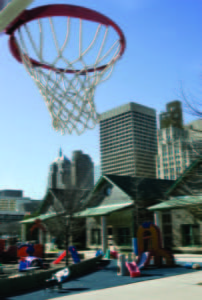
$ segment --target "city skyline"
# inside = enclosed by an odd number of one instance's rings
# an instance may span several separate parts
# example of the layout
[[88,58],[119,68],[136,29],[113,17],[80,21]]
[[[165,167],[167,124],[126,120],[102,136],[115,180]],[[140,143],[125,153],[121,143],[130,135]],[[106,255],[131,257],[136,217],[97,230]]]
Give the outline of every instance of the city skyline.
[[[69,0],[69,4],[84,6],[96,10],[109,17],[120,26],[126,37],[126,50],[123,57],[117,64],[110,79],[97,87],[95,94],[95,102],[98,114],[129,102],[135,102],[155,109],[158,114],[163,111],[166,103],[175,99],[181,100],[181,83],[185,90],[193,93],[197,92],[197,82],[200,71],[202,43],[200,36],[201,20],[200,12],[202,4],[200,0],[193,1],[155,0],[98,1],[90,0]],[[60,147],[64,149],[65,154],[68,158],[73,150],[80,149],[91,156],[95,166],[100,165],[99,140],[99,125],[93,130],[87,130],[82,136],[70,135],[62,136],[59,132],[55,132],[51,126],[51,119],[41,95],[22,65],[15,61],[8,50],[8,36],[2,36],[0,40],[1,58],[0,80],[1,92],[1,107],[0,130],[2,147],[0,162],[1,167],[0,178],[0,189],[23,189],[28,196],[35,199],[42,199],[46,190],[48,169],[50,162],[54,160]],[[184,123],[186,124],[197,118],[184,113]],[[30,7],[42,5],[41,0],[36,0]],[[43,4],[55,3],[55,0],[43,0]],[[60,3],[66,3],[66,0],[60,0]]]

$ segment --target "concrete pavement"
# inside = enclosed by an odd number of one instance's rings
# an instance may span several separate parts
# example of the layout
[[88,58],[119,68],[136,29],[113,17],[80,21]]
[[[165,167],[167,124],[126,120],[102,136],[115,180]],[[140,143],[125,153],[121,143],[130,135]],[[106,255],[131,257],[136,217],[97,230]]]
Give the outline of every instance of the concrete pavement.
[[159,279],[148,281],[139,282],[101,290],[93,291],[87,293],[77,294],[56,298],[54,299],[61,300],[79,300],[82,296],[82,300],[102,300],[100,299],[110,300],[114,299],[119,300],[127,299],[128,300],[166,300],[179,299],[188,300],[192,299],[197,300],[202,299],[202,286],[197,285],[198,282],[202,282],[202,271],[198,271],[190,274],[174,276],[166,278]]
[[[9,300],[44,300],[51,299],[76,300],[81,298],[84,299],[93,299],[97,300],[105,298],[105,300],[111,300],[112,297],[123,300],[131,299],[140,300],[165,300],[173,300],[177,297],[184,300],[197,300],[202,298],[202,286],[198,286],[195,284],[202,281],[202,271],[198,271],[181,267],[171,268],[161,268],[157,269],[149,268],[141,271],[141,277],[131,278],[128,276],[117,276],[117,264],[116,260],[112,260],[109,262],[104,260],[100,266],[98,266],[98,270],[85,276],[72,280],[70,280],[63,284],[63,289],[60,291],[49,292],[42,289],[28,292],[9,297]],[[194,255],[180,254],[175,256],[178,264],[181,263],[182,265],[186,262],[198,262],[202,265],[202,255]]]
[[[197,272],[180,275],[157,279],[133,283],[110,288],[87,292],[72,295],[54,298],[58,300],[79,300],[82,296],[82,300],[98,300],[102,299],[109,300],[115,299],[118,300],[122,300],[127,298],[127,300],[166,300],[179,299],[188,300],[193,299],[195,300],[202,299],[202,286],[196,284],[202,281],[202,271],[195,271]],[[202,266],[202,255],[190,254],[176,254],[175,257],[177,263],[194,262],[200,263]]]

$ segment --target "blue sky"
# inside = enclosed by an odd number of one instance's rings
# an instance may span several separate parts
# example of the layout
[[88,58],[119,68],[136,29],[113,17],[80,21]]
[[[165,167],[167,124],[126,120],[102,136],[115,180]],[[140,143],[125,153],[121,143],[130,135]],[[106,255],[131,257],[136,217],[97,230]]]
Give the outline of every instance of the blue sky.
[[[79,5],[94,9],[108,16],[120,26],[126,36],[127,46],[124,56],[116,65],[113,73],[109,80],[97,87],[95,94],[95,103],[99,113],[123,104],[133,101],[156,109],[157,113],[164,110],[167,102],[176,99],[180,99],[180,87],[182,82],[185,91],[194,93],[198,91],[199,76],[202,69],[202,46],[201,31],[202,27],[201,14],[202,4],[201,0],[104,0],[100,1],[90,0],[67,1],[69,4]],[[7,36],[0,39],[0,55],[1,59],[0,72],[1,99],[0,122],[1,149],[0,164],[0,189],[24,189],[25,195],[40,200],[44,195],[47,183],[47,177],[50,163],[57,157],[60,146],[70,159],[72,151],[80,149],[91,156],[96,166],[100,164],[99,141],[99,129],[98,124],[94,130],[87,130],[82,136],[72,135],[62,135],[51,128],[51,119],[42,97],[34,83],[21,64],[16,62],[8,50]],[[36,0],[32,6],[58,2],[56,1]],[[194,119],[193,117],[185,114],[184,119],[185,123]],[[61,0],[58,3],[68,3]]]

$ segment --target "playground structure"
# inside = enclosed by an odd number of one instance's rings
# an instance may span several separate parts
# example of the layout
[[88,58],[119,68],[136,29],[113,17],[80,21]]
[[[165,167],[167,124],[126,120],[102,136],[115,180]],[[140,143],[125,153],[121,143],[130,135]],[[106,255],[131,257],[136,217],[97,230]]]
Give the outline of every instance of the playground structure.
[[[71,254],[72,258],[74,262],[74,263],[78,263],[80,262],[80,258],[78,253],[75,247],[74,246],[70,246],[68,249]],[[57,264],[61,262],[66,256],[66,249],[65,251],[61,253],[59,257],[53,262],[53,264]]]
[[[41,252],[41,253],[38,252],[40,256],[37,256],[35,246],[42,246],[41,251],[44,248],[43,245],[38,245],[26,244],[21,246],[18,253],[19,253],[20,260],[19,265],[19,271],[25,271],[29,269],[34,267],[41,268],[46,268],[46,264],[43,263],[43,259],[42,251]],[[69,251],[75,264],[80,262],[80,258],[78,253],[75,247],[70,245],[69,250]],[[66,256],[66,251],[63,251],[56,260],[53,261],[52,264],[59,264]]]
[[[22,244],[18,246],[16,245],[10,245],[6,250],[6,240],[4,239],[0,239],[0,257],[3,263],[4,262],[17,261],[17,259],[22,257],[26,257],[30,255],[27,250],[31,245],[33,248],[32,255],[36,256],[34,257],[43,258],[44,256],[44,245],[42,244],[34,244],[34,245],[27,243]],[[31,233],[37,228],[41,230],[46,231],[45,227],[41,224],[40,220],[36,220],[36,221],[32,227],[30,228]]]
[[[0,238],[0,256],[1,262],[15,261],[16,262],[19,258],[19,266],[18,271],[25,271],[31,268],[48,268],[49,264],[44,263],[45,249],[44,245],[41,243],[37,244],[33,244],[28,242],[22,244],[18,246],[16,245],[10,246],[5,251],[6,241]],[[31,234],[32,234],[34,230],[39,229],[39,236],[41,231],[46,232],[46,227],[42,224],[41,220],[37,219],[34,223],[30,230]],[[80,263],[80,258],[78,252],[74,246],[69,246],[69,252],[71,255],[74,263]],[[52,264],[57,264],[61,262],[66,256],[66,251],[63,251],[59,256]]]
[[149,265],[151,256],[149,252],[145,252],[140,255],[137,260],[131,258],[131,254],[128,254],[128,258],[126,260],[125,255],[122,254],[118,256],[117,267],[118,265],[118,270],[117,274],[122,276],[126,276],[129,275],[132,277],[137,277],[141,276],[141,274],[140,270],[148,266]]
[[27,251],[30,246],[30,245],[33,246],[33,251],[32,255],[37,256],[35,257],[43,258],[44,256],[44,246],[41,244],[33,244],[35,245],[30,244],[23,244],[19,246],[17,250],[17,257],[25,257],[29,256],[29,253]]
[[131,277],[136,277],[141,276],[140,270],[149,266],[152,260],[155,267],[160,267],[164,265],[167,266],[172,267],[175,265],[174,261],[174,257],[171,252],[167,250],[162,247],[162,242],[160,230],[157,226],[150,222],[144,222],[139,228],[137,234],[138,257],[136,261],[131,259],[131,255],[128,255],[128,259],[125,261],[125,255],[119,255],[117,263],[118,269],[118,275],[126,276],[130,274]]
[[162,266],[164,261],[166,266],[170,266],[170,267],[174,266],[174,257],[170,251],[163,248],[162,243],[162,239],[161,235],[160,230],[156,225],[150,222],[144,222],[139,228],[137,234],[138,248],[138,252],[139,258],[144,252],[148,252],[150,253],[150,257],[153,257],[155,266],[160,267]]
[[[36,245],[28,244],[24,244],[19,247],[18,251],[17,256],[21,258],[19,266],[19,271],[23,271],[34,266],[38,267],[43,268],[44,266],[42,258],[44,258],[44,251],[45,249],[43,244],[34,244]],[[41,220],[37,219],[34,223],[30,230],[32,234],[34,230],[38,229],[44,232],[46,232],[46,227],[42,224]],[[79,255],[74,246],[70,246],[69,248],[69,252],[71,253],[74,263],[76,263],[80,262],[80,258]],[[65,251],[60,254],[60,255],[53,263],[53,264],[57,264],[61,262],[64,257],[66,257],[66,251]]]

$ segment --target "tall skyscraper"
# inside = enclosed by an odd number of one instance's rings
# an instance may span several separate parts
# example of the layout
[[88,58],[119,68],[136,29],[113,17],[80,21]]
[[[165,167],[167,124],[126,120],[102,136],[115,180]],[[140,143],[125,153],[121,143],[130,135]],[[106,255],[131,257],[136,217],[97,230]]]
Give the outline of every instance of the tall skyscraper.
[[82,151],[74,151],[72,156],[71,171],[72,186],[74,187],[81,188],[89,189],[93,188],[94,184],[94,165],[89,155],[82,153]]
[[127,175],[154,178],[156,177],[156,165],[157,143],[157,136],[156,113],[154,109],[132,102],[103,113],[100,120],[100,138],[101,160],[101,170],[102,174],[108,174]]
[[190,128],[201,130],[202,126],[202,121],[200,120],[195,121],[185,126],[183,124],[183,116],[182,109],[180,101],[172,101],[166,105],[167,112],[161,113],[159,117],[160,121],[160,128],[158,131],[158,152],[156,164],[157,178],[162,179],[169,179],[173,180],[177,179],[192,162],[198,157],[202,154],[202,135],[190,130]]
[[72,162],[63,154],[61,148],[59,151],[59,155],[53,162],[50,166],[50,171],[48,177],[48,188],[61,189],[76,188],[80,188],[84,187],[87,189],[91,189],[94,185],[94,165],[89,155],[82,153],[82,151],[74,151],[72,157]]
[[160,129],[158,132],[158,144],[157,167],[157,178],[162,179],[168,179],[173,180],[177,179],[180,175],[190,164],[189,145],[188,131],[182,128],[182,129],[171,126],[166,128]]
[[48,188],[61,189],[66,189],[70,187],[71,187],[71,161],[62,153],[62,149],[59,150],[59,155],[50,166],[50,170],[48,180]]
[[159,117],[160,121],[160,129],[167,128],[171,126],[175,127],[176,128],[183,128],[183,121],[182,106],[180,101],[176,100],[166,104],[166,112],[162,112]]

